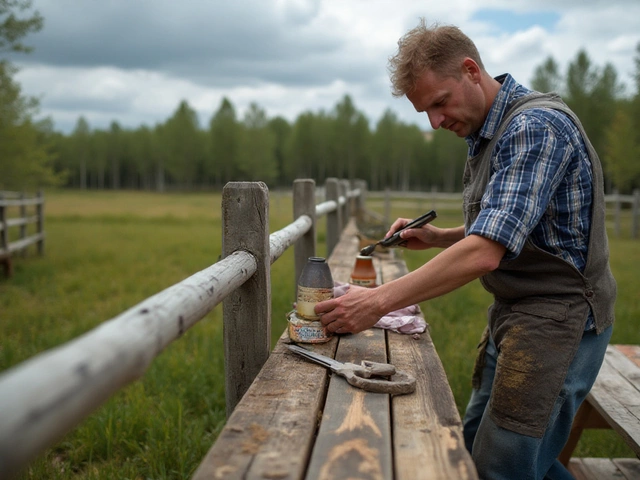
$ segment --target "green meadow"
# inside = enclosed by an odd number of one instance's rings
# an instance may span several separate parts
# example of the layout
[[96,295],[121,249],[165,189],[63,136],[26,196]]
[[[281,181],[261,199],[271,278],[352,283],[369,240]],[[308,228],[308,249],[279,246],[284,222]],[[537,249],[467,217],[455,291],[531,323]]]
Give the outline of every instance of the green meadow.
[[[26,257],[15,258],[13,278],[0,277],[0,371],[5,370],[43,351],[70,340],[112,318],[154,294],[215,263],[221,252],[221,217],[219,193],[161,194],[135,192],[102,192],[46,191],[45,256],[38,257],[33,246]],[[31,464],[24,473],[23,479],[189,479],[225,422],[223,348],[222,343],[222,306],[218,307],[161,353],[141,380],[124,388]],[[490,297],[476,281],[448,295],[421,305],[459,407],[462,413],[470,392],[470,373]],[[618,283],[617,321],[612,341],[616,343],[640,343],[638,286],[640,282],[640,240],[629,240],[627,218],[622,238],[611,238],[612,267]],[[272,344],[286,326],[285,316],[295,298],[292,248],[272,265]],[[576,456],[634,456],[611,431],[593,431],[583,434]],[[290,195],[273,193],[270,208],[270,232],[281,229],[293,220]],[[415,217],[431,206],[417,202],[394,206],[390,216]],[[451,226],[461,223],[459,210],[438,208],[438,225]],[[438,252],[402,252],[411,270]],[[318,229],[318,255],[325,255],[323,218]],[[368,207],[382,213],[382,204],[371,201]]]

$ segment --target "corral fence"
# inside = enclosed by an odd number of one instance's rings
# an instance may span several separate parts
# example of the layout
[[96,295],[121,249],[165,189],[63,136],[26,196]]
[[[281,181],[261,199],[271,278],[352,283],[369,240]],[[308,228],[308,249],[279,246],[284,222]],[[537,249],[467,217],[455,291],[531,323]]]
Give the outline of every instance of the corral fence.
[[36,245],[38,254],[42,255],[44,251],[45,234],[44,229],[44,196],[42,192],[38,192],[36,196],[29,196],[24,193],[0,191],[0,263],[4,266],[5,276],[12,276],[12,266],[11,257],[19,252],[26,256],[29,245]]
[[[352,182],[330,178],[325,182],[321,203],[317,203],[317,190],[314,179],[299,179],[293,183],[293,223],[269,235],[269,191],[263,182],[231,182],[224,187],[222,199],[222,260],[145,300],[68,343],[42,353],[0,374],[0,479],[13,478],[37,456],[56,442],[123,387],[141,378],[152,362],[167,346],[212,311],[219,303],[223,303],[226,405],[229,416],[262,367],[270,352],[271,318],[270,267],[290,246],[294,246],[295,277],[297,281],[308,258],[317,254],[316,227],[318,218],[326,216],[326,257],[330,255],[350,217],[364,212],[372,214],[365,204],[383,201],[385,215],[378,215],[380,221],[389,220],[390,204],[418,202],[420,210],[427,207],[437,209],[460,208],[461,194],[390,192],[367,192],[365,181]],[[42,219],[44,199],[41,194],[24,205],[36,205],[37,214],[12,220],[2,216],[3,249],[11,249],[6,233],[9,227],[36,222],[41,229],[34,235],[16,240],[23,243],[32,237],[41,252],[44,242]],[[607,197],[607,204],[613,204],[613,213],[621,211],[624,203],[632,203],[632,236],[637,237],[639,195],[637,191],[632,196],[612,195]],[[21,208],[21,199],[3,197],[0,206]]]
[[0,479],[13,478],[37,456],[57,441],[124,386],[140,378],[155,358],[170,344],[222,302],[223,306],[226,403],[228,416],[262,367],[270,352],[271,314],[270,267],[290,246],[294,244],[295,279],[299,276],[308,258],[316,255],[316,224],[319,217],[326,215],[326,245],[328,257],[337,243],[344,227],[353,213],[364,208],[366,185],[363,181],[350,182],[331,178],[325,184],[325,200],[317,205],[315,182],[309,179],[295,180],[293,187],[293,223],[269,235],[269,191],[262,182],[233,182],[224,187],[222,199],[222,259],[209,267],[162,291],[72,341],[38,355],[4,372],[0,377]]
[[[638,234],[640,229],[640,189],[635,189],[632,195],[621,195],[617,192],[605,197],[608,208],[608,217],[613,217],[613,229],[616,237],[622,236],[622,225],[625,214],[624,212],[630,212],[631,217],[630,222],[630,234],[631,238],[638,238]],[[613,212],[609,214],[611,207]]]

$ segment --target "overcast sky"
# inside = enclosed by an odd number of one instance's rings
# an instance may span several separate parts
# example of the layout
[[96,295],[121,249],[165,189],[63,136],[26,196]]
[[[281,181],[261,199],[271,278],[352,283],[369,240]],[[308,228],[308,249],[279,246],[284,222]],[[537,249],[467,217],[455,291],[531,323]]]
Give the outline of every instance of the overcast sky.
[[34,6],[46,20],[43,30],[26,38],[36,51],[14,58],[21,70],[16,77],[26,94],[40,98],[42,115],[52,117],[56,130],[70,132],[82,114],[93,128],[106,128],[113,120],[128,128],[165,122],[184,98],[197,112],[204,128],[226,95],[235,106],[240,120],[250,102],[256,102],[271,118],[280,115],[292,122],[302,111],[330,111],[347,93],[374,124],[387,108],[393,111],[404,121],[429,129],[426,114],[417,115],[407,100],[391,97],[386,62],[395,51],[398,39],[423,17],[428,21],[457,25],[475,41],[489,74],[512,73],[520,83],[530,87],[534,69],[551,55],[565,71],[580,49],[586,50],[593,63],[601,68],[609,61],[616,69],[620,80],[633,92],[635,46],[640,42],[640,0],[162,0],[34,0]]

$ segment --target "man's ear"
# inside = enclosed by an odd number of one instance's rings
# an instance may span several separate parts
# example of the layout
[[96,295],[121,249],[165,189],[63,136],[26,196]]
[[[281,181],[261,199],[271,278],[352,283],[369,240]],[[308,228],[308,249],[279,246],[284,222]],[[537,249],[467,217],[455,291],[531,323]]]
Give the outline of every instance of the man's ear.
[[463,71],[463,75],[469,75],[474,82],[480,82],[481,78],[481,70],[478,64],[474,60],[467,56],[463,61],[462,66]]

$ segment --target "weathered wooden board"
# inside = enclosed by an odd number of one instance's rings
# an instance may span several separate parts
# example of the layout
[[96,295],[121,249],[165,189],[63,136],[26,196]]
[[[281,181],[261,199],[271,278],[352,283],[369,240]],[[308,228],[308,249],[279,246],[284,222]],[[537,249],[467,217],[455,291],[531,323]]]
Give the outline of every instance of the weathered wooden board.
[[633,345],[617,344],[613,346],[624,354],[628,358],[633,362],[640,368],[640,345]]
[[640,459],[622,458],[611,459],[613,462],[623,475],[629,480],[635,480],[640,479]]
[[[318,479],[324,480],[352,478],[379,480],[392,478],[392,458],[389,395],[367,392],[349,385],[343,378],[334,374],[331,378],[322,420],[309,466],[307,480]],[[371,329],[355,335],[345,335],[340,338],[336,357],[339,361],[357,363],[364,359],[386,363],[385,332],[378,329]]]
[[[410,336],[388,332],[387,339],[389,354],[389,361],[399,369],[409,372],[417,378],[416,394],[392,397],[393,434],[395,458],[395,476],[397,480],[421,478],[438,479],[477,479],[476,469],[464,445],[461,420],[445,372],[427,330],[424,334]],[[386,283],[407,274],[407,268],[404,261],[395,257],[392,250],[382,265],[382,277]]]
[[[223,430],[194,475],[193,480],[230,479],[258,479],[271,478],[295,480],[303,478],[323,406],[328,374],[325,368],[308,361],[287,350],[288,336],[285,332],[261,371],[228,420]],[[324,344],[306,346],[328,357],[334,355],[337,339]]]
[[570,461],[568,469],[577,480],[637,480],[640,476],[640,461],[636,459],[620,459],[598,458],[575,458]]
[[[385,479],[392,477],[391,427],[390,422],[389,395],[366,392],[351,386],[341,377],[333,375],[330,382],[323,416],[308,470],[306,479],[338,479],[342,478]],[[336,359],[345,362],[359,363],[363,359],[386,363],[385,331],[371,329],[356,335],[340,336]],[[359,246],[353,219],[345,229],[329,260],[334,280],[345,283],[349,281]]]
[[441,479],[477,479],[477,474],[471,458],[464,445],[461,422],[444,370],[428,333],[410,336],[389,332],[387,336],[390,362],[398,369],[406,371],[415,376],[417,380],[416,393],[393,397],[392,402],[393,431],[396,475],[397,480],[410,480],[418,478]]
[[587,398],[587,400],[625,441],[634,451],[636,455],[640,455],[640,369],[618,349],[611,345],[607,349],[604,362],[593,387]]

